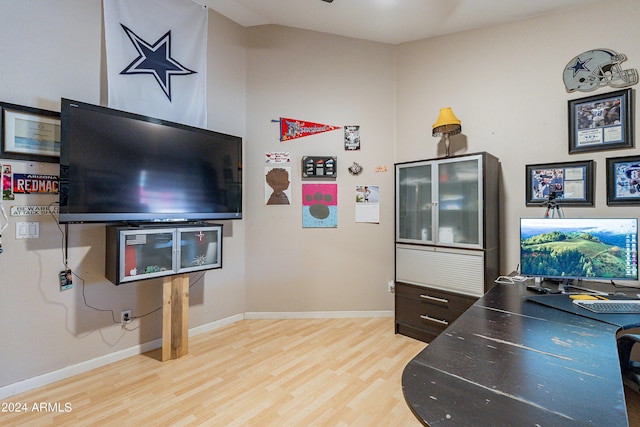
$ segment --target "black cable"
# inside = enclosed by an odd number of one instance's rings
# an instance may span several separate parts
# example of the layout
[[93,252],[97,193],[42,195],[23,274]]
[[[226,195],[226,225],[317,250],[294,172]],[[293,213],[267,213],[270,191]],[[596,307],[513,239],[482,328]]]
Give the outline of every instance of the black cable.
[[[122,323],[116,319],[114,309],[103,309],[90,305],[87,301],[85,290],[85,283],[84,279],[71,270],[68,265],[68,224],[65,224],[65,230],[62,229],[60,224],[53,212],[49,208],[49,212],[53,218],[62,236],[62,250],[63,264],[66,270],[68,271],[81,282],[83,301],[86,307],[102,312],[110,312],[114,323],[118,324]],[[164,306],[160,306],[140,316],[130,316],[131,321],[135,319],[140,319],[150,315],[162,309]],[[189,289],[190,289],[204,278],[206,271],[205,271],[194,281],[190,284]],[[53,204],[57,204],[60,202],[53,202],[48,207],[50,208]]]
[[118,324],[122,323],[116,319],[114,310],[112,309],[103,309],[95,307],[89,304],[88,304],[85,292],[85,283],[84,279],[83,279],[74,272],[72,272],[73,275],[81,281],[82,289],[82,293],[83,299],[85,306],[94,310],[101,312],[110,312],[112,317],[113,323]]
[[[85,289],[85,280],[68,267],[68,224],[65,224],[65,230],[62,229],[61,225],[53,212],[49,208],[49,212],[57,226],[61,234],[61,240],[63,264],[66,270],[69,272],[81,282],[82,293],[83,301],[86,307],[101,312],[110,312],[114,323],[117,324],[122,323],[116,320],[114,309],[103,309],[90,305],[87,301]],[[48,207],[50,207],[60,202],[52,202]]]

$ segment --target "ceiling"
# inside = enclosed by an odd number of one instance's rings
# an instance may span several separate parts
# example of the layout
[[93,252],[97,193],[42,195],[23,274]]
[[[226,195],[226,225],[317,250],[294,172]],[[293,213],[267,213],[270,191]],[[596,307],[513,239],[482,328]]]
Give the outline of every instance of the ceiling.
[[334,0],[330,2],[319,0],[196,0],[241,25],[247,27],[269,24],[274,24],[391,44],[395,44],[514,21],[604,1],[607,0]]

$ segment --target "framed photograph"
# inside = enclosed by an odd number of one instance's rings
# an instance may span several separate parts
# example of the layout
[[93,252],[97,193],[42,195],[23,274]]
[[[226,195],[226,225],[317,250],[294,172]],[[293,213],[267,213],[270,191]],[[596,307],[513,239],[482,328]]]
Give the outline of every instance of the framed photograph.
[[302,156],[302,180],[335,180],[337,176],[337,157],[333,156],[320,157],[310,156]]
[[607,158],[607,205],[640,205],[640,156],[631,156],[629,157]]
[[526,206],[543,206],[550,201],[554,201],[559,205],[594,206],[594,190],[593,186],[594,176],[594,161],[585,161],[549,164],[526,165]]
[[568,101],[569,133],[569,154],[576,153],[633,147],[633,115],[632,88]]
[[0,111],[1,115],[0,126],[1,141],[0,158],[49,162],[58,162],[60,155],[60,113],[51,111],[5,103],[0,103]]

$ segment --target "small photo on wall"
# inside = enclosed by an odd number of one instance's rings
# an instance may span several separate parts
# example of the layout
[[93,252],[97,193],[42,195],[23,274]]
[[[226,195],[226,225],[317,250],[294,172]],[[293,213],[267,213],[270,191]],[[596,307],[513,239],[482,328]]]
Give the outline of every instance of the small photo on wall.
[[355,200],[356,198],[356,206],[355,210],[356,214],[356,222],[360,222],[379,223],[380,209],[379,202],[380,204],[380,188],[376,185],[358,185],[356,188]]
[[360,138],[359,125],[350,125],[344,127],[344,138],[345,150],[350,151],[356,150],[360,150]]
[[2,173],[2,200],[16,200],[13,192],[13,188],[12,169],[11,165],[0,165]]

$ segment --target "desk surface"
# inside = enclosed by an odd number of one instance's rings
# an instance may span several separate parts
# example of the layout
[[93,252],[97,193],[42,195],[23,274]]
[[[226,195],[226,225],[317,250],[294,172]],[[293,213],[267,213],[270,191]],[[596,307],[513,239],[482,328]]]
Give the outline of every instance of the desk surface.
[[529,301],[527,297],[534,295],[520,285],[503,285],[497,284],[432,342],[407,365],[403,373],[402,382],[405,399],[416,416],[429,426],[581,426],[628,426],[624,392],[616,346],[616,332],[627,325],[639,322],[638,314],[621,318],[620,324],[607,323]]

